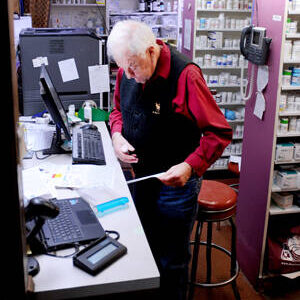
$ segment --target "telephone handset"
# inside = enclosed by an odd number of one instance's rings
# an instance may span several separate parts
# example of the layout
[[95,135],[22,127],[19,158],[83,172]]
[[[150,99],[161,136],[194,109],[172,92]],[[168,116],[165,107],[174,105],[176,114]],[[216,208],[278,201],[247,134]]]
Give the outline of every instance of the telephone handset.
[[25,209],[25,217],[27,233],[26,239],[29,246],[33,254],[39,254],[44,252],[44,247],[38,236],[38,234],[44,224],[46,219],[55,218],[59,213],[59,208],[54,204],[48,200],[39,197],[31,199],[29,203]]
[[244,57],[252,63],[258,65],[265,65],[267,58],[270,46],[272,39],[266,37],[266,28],[262,27],[255,27],[252,25],[248,27],[245,27],[242,31],[240,43],[240,50]]
[[[44,224],[46,219],[55,218],[59,213],[59,208],[48,200],[41,198],[37,197],[31,199],[29,203],[25,208],[26,234],[26,239],[32,253],[33,254],[38,254],[45,253],[45,248],[42,242],[39,237],[39,233],[41,229]],[[39,272],[40,268],[37,259],[30,255],[29,254],[27,264],[27,271],[29,275],[34,276]]]

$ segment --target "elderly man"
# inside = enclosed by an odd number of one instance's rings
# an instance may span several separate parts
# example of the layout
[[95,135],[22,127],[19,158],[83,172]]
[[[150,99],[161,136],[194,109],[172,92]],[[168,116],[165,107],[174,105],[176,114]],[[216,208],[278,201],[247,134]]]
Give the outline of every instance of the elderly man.
[[197,197],[201,182],[201,177],[210,165],[218,159],[232,138],[232,130],[214,100],[204,80],[200,68],[170,46],[156,39],[150,28],[144,23],[128,20],[116,23],[108,38],[108,53],[119,66],[114,97],[115,106],[110,116],[110,122],[113,146],[117,157],[124,162],[131,163],[137,177],[163,172],[166,172],[157,179],[150,179],[136,183],[134,198],[135,204],[161,275],[160,298],[167,297],[172,300],[185,298],[188,275],[188,263],[190,258],[189,239],[196,213]]

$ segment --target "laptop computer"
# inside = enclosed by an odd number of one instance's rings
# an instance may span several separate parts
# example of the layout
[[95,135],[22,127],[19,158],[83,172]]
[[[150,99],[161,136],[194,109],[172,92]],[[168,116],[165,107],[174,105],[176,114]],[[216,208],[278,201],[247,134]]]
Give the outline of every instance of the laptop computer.
[[83,198],[72,198],[68,199],[60,199],[62,200],[52,199],[51,201],[60,208],[58,216],[53,219],[47,219],[40,232],[40,239],[46,251],[49,252],[74,246],[74,244],[86,244],[91,241],[98,239],[104,238],[106,234],[95,214],[88,203]]

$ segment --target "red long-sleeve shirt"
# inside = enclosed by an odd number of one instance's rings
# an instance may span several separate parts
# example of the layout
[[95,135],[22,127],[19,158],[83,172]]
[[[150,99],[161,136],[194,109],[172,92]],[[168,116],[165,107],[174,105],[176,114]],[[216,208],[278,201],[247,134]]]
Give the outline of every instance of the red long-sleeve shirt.
[[[182,72],[178,80],[177,91],[176,97],[172,101],[172,106],[175,112],[183,115],[192,120],[196,120],[197,125],[203,134],[199,142],[199,146],[185,160],[194,170],[200,176],[220,157],[226,147],[230,142],[232,138],[232,130],[216,103],[209,90],[203,77],[200,69],[191,63]],[[121,132],[123,124],[120,103],[120,84],[124,70],[120,68],[117,74],[115,91],[114,96],[114,102],[115,106],[110,115],[110,120],[111,132]],[[157,39],[157,43],[162,46],[161,52],[157,64],[155,72],[150,80],[154,79],[158,76],[168,78],[170,71],[170,63],[171,57],[169,48],[161,41]]]

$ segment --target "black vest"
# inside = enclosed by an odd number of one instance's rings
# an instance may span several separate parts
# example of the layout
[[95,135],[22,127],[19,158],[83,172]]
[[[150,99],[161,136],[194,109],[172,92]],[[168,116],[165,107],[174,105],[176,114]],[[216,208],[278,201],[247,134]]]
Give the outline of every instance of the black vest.
[[[142,85],[138,83],[133,79],[128,79],[124,73],[121,81],[120,88],[121,109],[123,122],[123,136],[135,147],[137,156],[139,160],[138,164],[133,164],[137,176],[141,176],[157,172],[162,172],[168,169],[173,165],[183,162],[190,153],[194,152],[199,143],[201,132],[197,126],[195,120],[191,120],[180,114],[174,112],[172,105],[172,100],[176,97],[178,79],[182,71],[187,65],[192,63],[183,55],[168,45],[171,53],[171,67],[169,77],[166,79],[159,77],[153,81],[147,82],[143,90]],[[188,100],[188,96],[186,91],[186,100]]]

